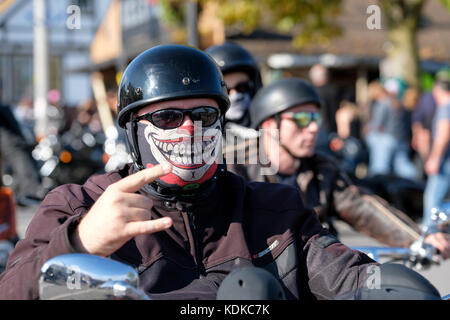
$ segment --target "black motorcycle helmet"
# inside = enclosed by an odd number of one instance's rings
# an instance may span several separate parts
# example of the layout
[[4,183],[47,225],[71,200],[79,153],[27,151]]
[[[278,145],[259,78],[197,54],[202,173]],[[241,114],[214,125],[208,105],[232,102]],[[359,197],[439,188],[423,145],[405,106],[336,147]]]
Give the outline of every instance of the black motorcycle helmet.
[[371,288],[365,287],[357,290],[356,295],[356,299],[361,300],[442,300],[439,292],[427,279],[417,272],[403,265],[392,263],[380,264],[379,268],[380,274],[379,273],[380,282],[378,288]]
[[287,300],[282,286],[279,279],[275,278],[274,275],[265,269],[257,267],[249,266],[236,269],[226,276],[219,286],[216,299],[219,300]]
[[291,78],[286,78],[278,80],[259,90],[252,101],[249,109],[252,128],[257,129],[265,119],[272,117],[294,106],[307,103],[315,103],[320,109],[321,103],[319,95],[313,86],[304,80],[295,77]]
[[[140,170],[144,168],[137,142],[137,126],[134,120],[134,115],[138,110],[147,105],[158,102],[176,99],[191,98],[211,98],[217,101],[221,114],[222,120],[230,105],[228,97],[226,85],[220,70],[212,58],[200,50],[192,47],[180,45],[160,45],[147,50],[136,57],[128,66],[124,72],[118,88],[118,124],[126,130],[127,142],[135,167]],[[171,194],[173,190],[161,191],[162,187],[155,185],[158,195],[162,193]]]
[[230,106],[225,82],[221,73],[212,59],[205,53],[195,48],[181,45],[161,45],[152,48],[138,55],[128,66],[124,72],[118,90],[118,124],[125,129],[125,123],[129,121],[130,113],[152,103],[175,99],[202,97],[211,98],[216,100],[223,116]]
[[250,79],[253,84],[253,90],[251,93],[252,98],[256,92],[262,87],[262,83],[260,71],[257,63],[251,54],[245,49],[239,45],[232,42],[225,42],[224,44],[212,46],[206,49],[205,52],[209,54],[218,64],[223,74],[225,74],[236,71],[242,71],[248,74]]

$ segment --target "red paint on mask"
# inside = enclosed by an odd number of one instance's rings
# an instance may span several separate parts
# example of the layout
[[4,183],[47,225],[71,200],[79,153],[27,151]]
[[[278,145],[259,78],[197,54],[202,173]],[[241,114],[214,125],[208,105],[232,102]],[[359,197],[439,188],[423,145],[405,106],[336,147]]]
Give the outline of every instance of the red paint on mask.
[[[213,176],[217,169],[218,166],[217,159],[206,172],[203,176],[203,177],[198,180],[194,181],[186,181],[182,179],[178,176],[173,173],[170,173],[166,175],[159,178],[162,181],[168,184],[175,185],[177,185],[181,187],[194,183],[198,183],[200,184],[208,180]],[[147,164],[146,167],[149,168],[156,166],[152,164]]]

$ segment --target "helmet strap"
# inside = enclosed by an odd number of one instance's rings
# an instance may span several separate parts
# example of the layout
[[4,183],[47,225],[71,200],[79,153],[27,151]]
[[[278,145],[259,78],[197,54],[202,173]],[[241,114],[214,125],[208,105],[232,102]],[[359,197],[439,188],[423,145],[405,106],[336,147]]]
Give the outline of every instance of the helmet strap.
[[[126,140],[129,151],[130,149],[131,156],[135,165],[138,170],[141,170],[145,168],[142,164],[141,157],[139,149],[137,145],[137,127],[133,118],[134,116],[132,111],[130,114],[129,125],[129,127],[127,127],[126,134],[127,139]],[[130,141],[131,138],[131,143]]]
[[[297,157],[294,155],[292,153],[281,141],[281,136],[278,143],[281,148],[286,151],[289,155],[290,156],[295,160],[297,160]],[[274,117],[275,120],[277,124],[277,126],[280,132],[280,136],[281,134],[281,118],[280,114],[276,114]]]

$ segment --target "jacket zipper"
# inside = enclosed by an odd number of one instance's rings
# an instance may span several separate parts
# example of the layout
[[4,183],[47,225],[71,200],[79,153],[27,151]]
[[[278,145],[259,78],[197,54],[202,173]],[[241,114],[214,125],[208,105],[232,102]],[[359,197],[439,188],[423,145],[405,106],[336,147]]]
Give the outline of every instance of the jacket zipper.
[[200,245],[198,237],[198,231],[195,222],[195,218],[192,211],[188,209],[187,212],[186,210],[188,216],[189,226],[191,230],[194,242],[194,249],[197,268],[199,275],[200,279],[201,278],[205,275],[205,268],[203,265],[202,260],[202,256],[200,248]]

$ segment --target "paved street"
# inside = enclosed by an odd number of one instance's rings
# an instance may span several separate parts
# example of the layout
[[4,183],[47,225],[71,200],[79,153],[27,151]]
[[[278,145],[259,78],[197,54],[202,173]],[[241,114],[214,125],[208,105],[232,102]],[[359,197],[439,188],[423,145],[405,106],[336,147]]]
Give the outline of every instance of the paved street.
[[[450,261],[448,260],[439,266],[435,266],[425,271],[419,271],[424,276],[438,289],[442,296],[450,294]],[[340,240],[348,246],[368,246],[372,245],[377,246],[383,246],[375,240],[354,231],[347,225],[338,221],[336,226],[340,233]],[[31,207],[27,208],[19,207],[17,220],[19,237],[23,237],[27,227],[36,209],[35,207]]]

